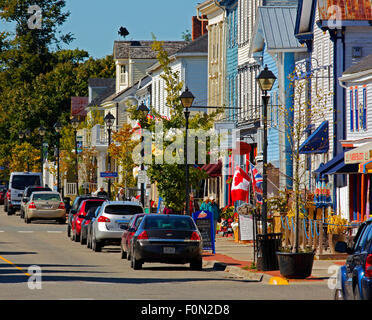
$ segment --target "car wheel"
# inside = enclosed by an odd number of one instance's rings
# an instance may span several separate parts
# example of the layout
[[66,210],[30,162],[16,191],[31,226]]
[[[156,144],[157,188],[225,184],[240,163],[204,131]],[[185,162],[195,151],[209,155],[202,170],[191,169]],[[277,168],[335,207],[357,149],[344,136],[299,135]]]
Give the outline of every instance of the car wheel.
[[62,219],[58,219],[57,222],[60,224],[65,224],[66,223],[66,219],[64,218],[60,218]]
[[85,245],[86,243],[86,239],[84,238],[82,233],[81,232],[80,239],[80,243],[81,245]]
[[202,259],[197,259],[190,262],[190,269],[193,270],[202,270],[202,264],[203,266]]
[[24,219],[24,213],[22,209],[20,212],[20,218],[23,219]]
[[102,248],[100,243],[94,238],[93,240],[92,247],[93,251],[96,252],[101,252]]
[[31,222],[31,218],[30,220],[26,214],[25,217],[25,223],[28,224]]
[[86,242],[87,248],[91,248],[91,239],[90,234],[88,231],[87,237],[87,241]]
[[129,249],[127,252],[127,257],[126,257],[128,261],[131,261],[131,253]]
[[143,263],[135,258],[135,256],[134,251],[131,258],[131,266],[134,270],[138,270],[142,269],[142,265]]
[[336,289],[334,293],[334,300],[344,300],[343,294],[341,289]]
[[69,224],[67,227],[67,237],[70,238],[71,236],[71,227]]
[[361,295],[360,297],[360,292],[359,287],[357,284],[354,288],[353,292],[354,300],[362,300]]
[[123,250],[122,244],[121,246],[120,244],[121,258],[122,259],[126,259],[127,257],[127,252]]
[[9,216],[14,214],[14,211],[12,209],[8,209],[7,214]]
[[74,240],[75,242],[79,242],[80,240],[80,235],[77,235],[75,231],[75,236]]

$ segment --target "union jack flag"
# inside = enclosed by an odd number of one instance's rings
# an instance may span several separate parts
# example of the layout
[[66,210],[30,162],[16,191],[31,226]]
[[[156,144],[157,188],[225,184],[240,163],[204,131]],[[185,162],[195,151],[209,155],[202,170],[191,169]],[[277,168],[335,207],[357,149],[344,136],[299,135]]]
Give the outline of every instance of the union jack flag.
[[258,203],[262,204],[263,202],[263,188],[262,190],[263,179],[262,175],[258,172],[257,168],[255,167],[250,163],[250,171],[252,179],[252,183],[253,191],[254,191],[256,195],[256,199]]

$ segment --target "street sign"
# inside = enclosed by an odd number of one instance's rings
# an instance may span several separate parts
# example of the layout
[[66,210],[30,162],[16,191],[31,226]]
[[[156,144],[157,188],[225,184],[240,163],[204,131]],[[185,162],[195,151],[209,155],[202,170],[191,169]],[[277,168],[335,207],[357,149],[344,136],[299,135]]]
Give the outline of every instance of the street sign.
[[118,173],[116,172],[111,172],[105,171],[107,172],[100,172],[100,177],[103,178],[116,178],[118,177]]
[[138,174],[138,183],[142,183],[140,184],[144,183],[143,184],[147,182],[147,178],[146,171],[142,170],[143,171],[139,171]]

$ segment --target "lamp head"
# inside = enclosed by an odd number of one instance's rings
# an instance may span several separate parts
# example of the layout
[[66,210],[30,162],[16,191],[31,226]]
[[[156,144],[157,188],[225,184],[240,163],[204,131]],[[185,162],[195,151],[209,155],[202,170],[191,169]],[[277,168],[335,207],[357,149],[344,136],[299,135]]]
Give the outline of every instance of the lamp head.
[[276,79],[277,79],[275,75],[268,69],[267,65],[265,65],[265,67],[256,78],[262,91],[270,91],[272,88],[274,84]]
[[180,97],[182,105],[185,109],[187,109],[191,107],[195,98],[193,94],[189,91],[187,87],[186,86],[186,90],[182,93]]
[[110,128],[114,123],[115,119],[115,118],[110,112],[104,117],[104,121],[106,125],[106,126]]
[[74,117],[71,121],[71,124],[74,130],[75,128],[75,131],[78,127],[80,122],[79,122],[78,118]]
[[40,136],[44,136],[46,132],[46,128],[44,126],[40,126],[38,130],[40,135]]
[[60,133],[61,129],[62,131],[62,126],[60,122],[58,121],[57,121],[54,126],[55,131],[58,133]]

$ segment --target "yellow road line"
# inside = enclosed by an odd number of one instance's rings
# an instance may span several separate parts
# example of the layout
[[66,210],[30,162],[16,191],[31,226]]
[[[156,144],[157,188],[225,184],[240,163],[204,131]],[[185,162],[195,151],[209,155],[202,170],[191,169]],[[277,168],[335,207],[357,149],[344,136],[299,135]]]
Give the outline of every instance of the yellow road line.
[[20,271],[24,273],[25,275],[30,276],[31,276],[30,274],[24,271],[24,270],[13,263],[5,258],[4,257],[0,256],[0,260],[1,259],[7,263],[10,264]]

